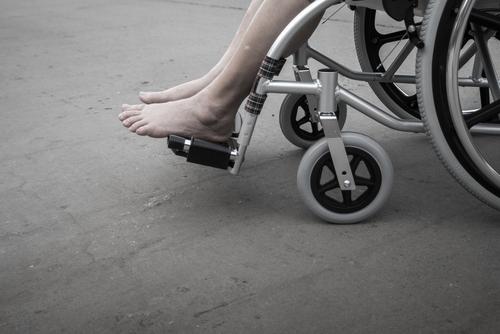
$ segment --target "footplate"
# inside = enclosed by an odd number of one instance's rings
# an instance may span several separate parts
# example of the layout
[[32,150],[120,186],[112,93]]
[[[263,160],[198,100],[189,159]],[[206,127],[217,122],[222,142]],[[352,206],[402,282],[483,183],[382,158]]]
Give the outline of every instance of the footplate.
[[168,137],[168,147],[177,155],[186,157],[188,162],[194,163],[202,165],[226,170],[230,167],[234,167],[234,160],[237,156],[236,144],[232,137],[228,142],[222,143],[217,143],[194,138],[188,139],[178,136],[172,135]]

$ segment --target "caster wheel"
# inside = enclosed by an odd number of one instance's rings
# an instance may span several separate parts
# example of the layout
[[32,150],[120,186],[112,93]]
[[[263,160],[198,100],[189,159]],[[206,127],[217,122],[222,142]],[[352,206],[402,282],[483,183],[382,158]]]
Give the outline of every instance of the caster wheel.
[[[285,97],[281,106],[279,119],[281,129],[285,137],[293,144],[301,148],[308,148],[317,141],[325,136],[320,123],[316,123],[312,121],[311,115],[306,95],[290,94]],[[338,110],[336,114],[338,119],[340,128],[342,129],[346,121],[347,115],[347,108],[346,104],[342,102],[338,104]]]
[[383,148],[374,140],[366,136],[355,133],[343,133],[342,136],[350,164],[356,186],[356,190],[341,191],[336,175],[326,138],[319,141],[308,149],[299,166],[297,177],[297,182],[299,194],[305,205],[317,216],[330,223],[348,224],[358,222],[369,217],[378,211],[386,201],[392,189],[394,174],[392,164],[389,157]]

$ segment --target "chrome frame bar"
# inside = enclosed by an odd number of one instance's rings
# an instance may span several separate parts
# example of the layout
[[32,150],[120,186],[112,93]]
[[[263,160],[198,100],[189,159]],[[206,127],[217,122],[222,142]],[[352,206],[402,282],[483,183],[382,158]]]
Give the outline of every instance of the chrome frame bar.
[[355,190],[356,186],[341,134],[341,130],[335,113],[337,108],[336,94],[335,92],[338,86],[338,72],[328,69],[318,71],[318,83],[321,87],[318,102],[318,110],[332,160],[337,180],[341,190]]

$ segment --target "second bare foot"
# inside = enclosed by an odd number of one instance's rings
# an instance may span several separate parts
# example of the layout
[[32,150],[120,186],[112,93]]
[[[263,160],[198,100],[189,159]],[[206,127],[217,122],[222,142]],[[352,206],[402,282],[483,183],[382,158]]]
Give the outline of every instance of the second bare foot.
[[140,92],[139,95],[140,100],[146,104],[159,103],[171,102],[189,98],[197,94],[207,86],[213,79],[209,74],[203,77],[180,85],[163,91],[157,92]]

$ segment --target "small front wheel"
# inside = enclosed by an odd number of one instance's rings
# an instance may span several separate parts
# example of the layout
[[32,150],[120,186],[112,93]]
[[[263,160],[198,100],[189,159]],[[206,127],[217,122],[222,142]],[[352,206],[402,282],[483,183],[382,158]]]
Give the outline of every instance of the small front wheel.
[[367,136],[355,133],[343,133],[342,137],[348,157],[356,186],[356,190],[342,191],[335,172],[326,137],[319,141],[308,149],[299,166],[297,177],[297,182],[299,194],[304,203],[315,215],[328,222],[346,224],[358,222],[369,217],[378,211],[386,201],[391,191],[394,177],[393,167],[389,157],[381,145]]
[[[314,122],[310,111],[307,96],[298,94],[290,94],[285,97],[281,106],[279,118],[281,130],[289,142],[301,148],[308,148],[317,141],[325,136],[320,122]],[[337,108],[337,116],[340,128],[342,129],[346,121],[347,115],[347,107],[345,103],[339,102]]]

